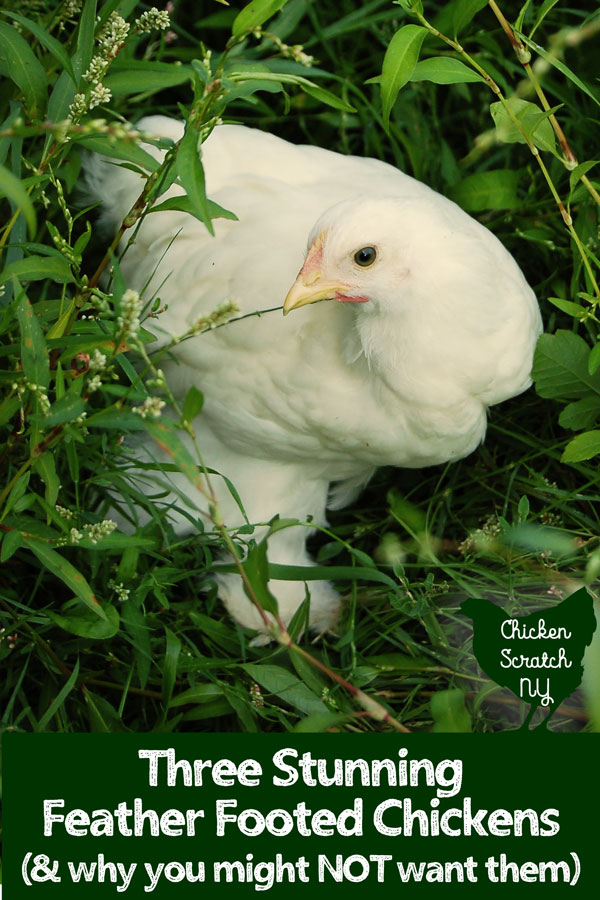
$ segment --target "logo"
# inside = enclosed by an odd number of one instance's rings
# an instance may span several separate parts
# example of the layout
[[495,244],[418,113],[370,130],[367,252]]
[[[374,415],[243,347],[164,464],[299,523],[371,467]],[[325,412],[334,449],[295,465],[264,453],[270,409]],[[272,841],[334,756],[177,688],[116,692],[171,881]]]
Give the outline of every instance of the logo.
[[538,706],[549,709],[548,714],[537,728],[545,728],[560,703],[580,685],[583,675],[583,655],[597,627],[592,598],[583,587],[553,608],[525,616],[511,617],[500,607],[484,599],[469,599],[461,604],[460,611],[473,620],[473,652],[482,670],[499,685],[508,688],[523,701],[531,705],[521,729],[526,731]]

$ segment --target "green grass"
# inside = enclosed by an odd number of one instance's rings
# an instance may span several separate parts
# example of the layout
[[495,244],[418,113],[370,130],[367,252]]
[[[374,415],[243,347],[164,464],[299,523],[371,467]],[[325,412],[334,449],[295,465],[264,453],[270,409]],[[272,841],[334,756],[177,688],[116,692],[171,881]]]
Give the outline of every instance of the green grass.
[[[105,296],[89,293],[109,246],[97,230],[93,211],[78,208],[77,183],[85,148],[111,150],[127,165],[144,165],[134,140],[118,131],[121,118],[134,122],[150,111],[177,116],[193,110],[194,125],[209,128],[215,115],[272,132],[287,139],[387,160],[459,202],[498,236],[518,260],[540,301],[548,336],[561,329],[580,334],[583,374],[597,338],[598,171],[565,167],[548,118],[534,130],[518,105],[497,111],[498,132],[489,111],[499,98],[483,80],[445,84],[408,80],[393,103],[386,131],[379,85],[365,82],[379,74],[393,35],[415,20],[409,3],[289,0],[263,27],[272,37],[247,36],[241,19],[227,55],[250,83],[258,60],[279,76],[308,78],[313,86],[278,81],[247,99],[232,99],[226,70],[221,90],[204,99],[202,78],[191,64],[211,48],[214,75],[239,10],[216,3],[176,3],[170,32],[128,37],[105,76],[114,98],[75,121],[63,143],[68,110],[75,88],[65,68],[67,59],[79,79],[97,45],[94,2],[85,2],[83,15],[64,19],[66,5],[30,1],[19,5],[21,37],[17,39],[5,14],[0,21],[0,66],[10,36],[18,58],[6,68],[0,103],[0,148],[5,292],[0,301],[0,457],[2,470],[0,608],[0,728],[33,731],[187,731],[390,730],[389,717],[414,731],[493,730],[514,726],[524,711],[478,673],[471,653],[469,623],[456,612],[464,596],[490,596],[518,614],[554,603],[583,580],[594,591],[600,569],[598,477],[594,427],[600,415],[599,391],[592,384],[586,415],[571,409],[571,431],[557,422],[571,396],[563,393],[561,364],[551,369],[550,383],[491,410],[486,444],[460,463],[418,471],[381,470],[353,507],[331,515],[329,533],[315,536],[311,549],[328,572],[359,565],[388,575],[388,585],[346,577],[338,583],[346,602],[340,633],[314,644],[300,637],[297,649],[249,647],[250,637],[224,613],[210,572],[229,537],[217,528],[177,538],[130,479],[122,437],[136,417],[119,409],[99,430],[88,421],[101,410],[142,403],[156,364],[147,342],[119,354],[122,284],[118,272]],[[519,30],[533,38],[560,68],[533,53],[533,70],[580,164],[598,156],[599,92],[596,79],[600,18],[584,9],[536,2],[526,4]],[[441,57],[482,68],[506,97],[542,103],[491,7],[463,19],[459,39],[469,59],[429,32],[424,38],[419,59]],[[151,513],[150,524],[133,536],[115,532],[99,541],[65,544],[70,531],[101,522],[109,485]],[[553,728],[600,728],[600,691],[589,678],[584,702],[569,699]],[[426,21],[452,39],[457,14],[484,4],[424,2]],[[89,396],[85,358],[100,341],[115,375]],[[381,704],[376,714],[307,659],[309,655]],[[310,68],[281,55],[281,41],[315,57]],[[170,428],[174,465],[185,467],[175,418]],[[192,196],[193,213],[211,225],[203,196]],[[572,232],[565,226],[552,189],[571,210]],[[126,1],[121,7],[132,24],[145,5]],[[500,9],[514,24],[521,5],[506,1]],[[544,350],[566,360],[568,347],[545,343]],[[196,171],[178,166],[183,183],[198,183]],[[547,178],[525,142],[538,143]],[[569,451],[561,458],[573,435],[592,432]],[[56,503],[74,513],[69,523],[56,512]],[[104,20],[117,3],[98,4]],[[149,61],[141,75],[133,60]]]

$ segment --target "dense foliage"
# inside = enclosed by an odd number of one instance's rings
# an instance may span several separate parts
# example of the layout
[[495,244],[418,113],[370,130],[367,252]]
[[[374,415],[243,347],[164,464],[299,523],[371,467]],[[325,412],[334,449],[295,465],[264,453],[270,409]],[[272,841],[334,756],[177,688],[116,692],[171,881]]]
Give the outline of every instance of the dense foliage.
[[[1,462],[0,727],[35,731],[208,730],[491,730],[518,720],[519,704],[475,672],[467,620],[456,612],[465,595],[501,600],[515,614],[554,603],[583,581],[593,589],[600,569],[598,476],[600,385],[597,140],[600,97],[596,77],[600,15],[549,0],[525,2],[346,0],[255,0],[244,7],[176,0],[160,13],[132,0],[23,0],[0,17],[0,191],[2,199],[0,331],[0,458]],[[160,297],[138,297],[120,277],[118,244],[149,214],[161,216],[161,195],[177,178],[187,191],[186,209],[211,228],[212,217],[236,214],[209,202],[197,147],[221,120],[243,122],[293,140],[387,160],[451,197],[496,233],[518,260],[539,298],[547,327],[536,354],[534,390],[491,411],[487,443],[461,463],[419,471],[382,470],[362,497],[313,541],[321,576],[336,581],[348,602],[340,633],[313,645],[301,633],[302,612],[287,635],[259,649],[220,607],[212,574],[240,543],[214,513],[211,526],[192,519],[189,536],[179,538],[151,504],[160,486],[135,482],[125,435],[139,429],[160,441],[197,489],[208,490],[200,455],[191,457],[180,439],[202,404],[201,384],[177,405],[162,377],[160,359],[144,321],[159,314]],[[102,235],[78,185],[87,151],[99,151],[145,175],[145,188],[117,235]],[[587,658],[585,704],[569,701],[552,726],[600,728],[600,648],[596,642]],[[159,163],[143,150],[135,123],[150,111],[187,118],[184,136]],[[254,546],[244,566],[252,592],[267,603],[265,546]],[[202,331],[225,322],[231,311],[220,308],[179,338],[202,342]],[[108,511],[111,491],[119,496],[132,533],[116,529]],[[141,507],[150,515],[149,525],[135,527]]]

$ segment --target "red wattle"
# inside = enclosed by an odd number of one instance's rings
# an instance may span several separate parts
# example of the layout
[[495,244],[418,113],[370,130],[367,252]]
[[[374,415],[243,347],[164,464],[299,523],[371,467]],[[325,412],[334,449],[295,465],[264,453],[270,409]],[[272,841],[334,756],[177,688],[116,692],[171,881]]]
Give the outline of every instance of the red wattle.
[[343,294],[339,292],[335,292],[335,299],[339,302],[354,302],[361,303],[368,302],[370,298],[363,296],[351,296]]

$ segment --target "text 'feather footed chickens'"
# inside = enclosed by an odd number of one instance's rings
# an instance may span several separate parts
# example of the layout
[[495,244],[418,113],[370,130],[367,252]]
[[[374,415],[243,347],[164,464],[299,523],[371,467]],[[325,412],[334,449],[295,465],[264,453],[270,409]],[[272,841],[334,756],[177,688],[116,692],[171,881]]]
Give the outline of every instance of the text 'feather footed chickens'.
[[[375,885],[383,897],[395,895],[401,885],[416,885],[424,898],[444,884],[468,891],[493,883],[501,892],[526,884],[529,895],[566,886],[591,886],[596,877],[596,849],[581,812],[582,797],[591,801],[598,785],[586,783],[586,772],[592,771],[596,745],[575,735],[550,735],[536,742],[519,730],[495,735],[379,735],[376,742],[363,734],[340,740],[336,735],[247,735],[233,742],[228,734],[134,735],[41,735],[33,742],[28,735],[5,735],[4,882],[7,897],[56,893],[94,897],[107,890],[133,897],[192,897],[204,884],[235,897],[278,892],[300,896],[340,893]],[[570,774],[568,779],[557,775],[556,757]]]

